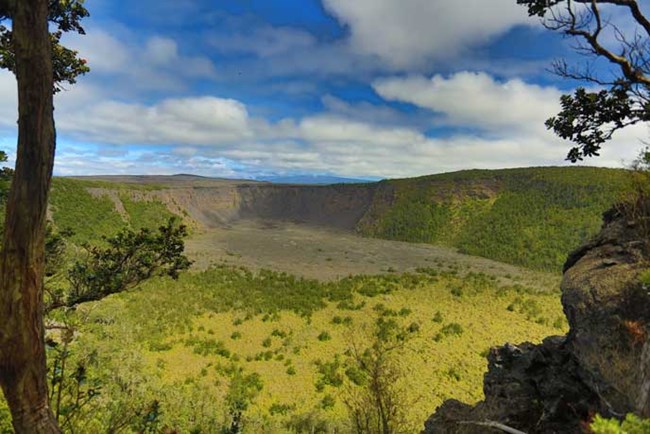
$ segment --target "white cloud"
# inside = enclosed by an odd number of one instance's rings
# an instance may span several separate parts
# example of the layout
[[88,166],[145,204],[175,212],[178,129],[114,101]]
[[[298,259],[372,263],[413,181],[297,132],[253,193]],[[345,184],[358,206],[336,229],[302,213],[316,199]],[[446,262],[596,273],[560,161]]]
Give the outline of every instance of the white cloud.
[[[56,162],[57,174],[130,173],[195,173],[204,175],[245,177],[249,174],[292,171],[329,173],[347,176],[407,177],[470,168],[493,168],[565,164],[564,158],[570,145],[535,127],[510,129],[509,124],[536,125],[535,115],[542,121],[547,114],[541,111],[537,115],[513,95],[510,88],[486,77],[481,78],[485,88],[466,87],[458,76],[442,79],[437,97],[430,100],[427,91],[433,85],[431,80],[413,81],[427,88],[406,89],[424,98],[419,104],[443,112],[450,122],[461,125],[482,121],[480,125],[490,130],[490,134],[460,134],[444,137],[428,137],[421,128],[373,118],[375,107],[368,107],[370,115],[348,116],[345,111],[312,115],[297,119],[290,118],[277,122],[251,116],[247,107],[239,101],[211,96],[166,99],[150,105],[120,102],[108,98],[99,90],[85,83],[56,97],[57,126],[61,143]],[[623,131],[604,147],[601,158],[587,160],[587,164],[618,166],[623,161],[633,159],[641,145],[638,138],[648,136],[647,126],[640,126]],[[10,114],[1,124],[15,129],[15,80],[8,72],[0,73],[0,114]],[[540,107],[552,89],[530,88],[521,82],[515,89]],[[462,112],[463,104],[479,93],[479,102],[466,103],[469,113]],[[513,109],[499,114],[500,104]],[[356,105],[356,110],[364,110],[364,105]],[[497,116],[486,110],[491,107]]]
[[250,136],[248,114],[245,106],[238,101],[213,97],[165,99],[154,105],[131,104],[108,100],[99,102],[89,106],[69,104],[63,99],[57,111],[57,125],[61,132],[77,140],[115,145],[143,144],[166,145],[218,145],[227,142],[237,142]]
[[526,83],[518,79],[500,82],[485,73],[459,72],[447,78],[437,75],[430,79],[420,76],[382,79],[373,83],[374,90],[386,100],[405,102],[445,115],[443,120],[446,124],[500,131],[504,128],[529,130],[544,129],[544,120],[560,111],[559,100],[562,93],[553,87],[543,87]]
[[[342,144],[346,146],[358,143],[372,143],[374,147],[386,146],[391,147],[398,147],[410,143],[418,143],[424,141],[425,137],[414,129],[396,127],[388,128],[362,122],[346,120],[341,118],[326,116],[316,116],[303,119],[299,125],[300,138],[316,144],[321,144],[321,147],[326,148],[328,143]],[[365,152],[372,152],[371,148]]]
[[526,10],[513,0],[401,0],[323,0],[325,7],[330,11],[344,24],[349,26],[352,45],[357,51],[378,56],[391,65],[403,68],[421,65],[429,60],[448,59],[461,55],[467,48],[485,44],[492,38],[501,34],[516,25],[535,22],[527,17]]
[[167,37],[153,36],[141,42],[129,31],[113,32],[119,34],[120,38],[100,28],[89,28],[86,35],[68,34],[64,43],[72,49],[79,51],[80,56],[86,58],[91,69],[91,74],[82,80],[105,83],[110,80],[112,92],[123,91],[128,97],[145,91],[162,90],[169,92],[187,89],[187,80],[193,78],[216,78],[217,72],[211,60],[203,56],[189,56],[183,54],[183,47],[179,47],[176,41]]

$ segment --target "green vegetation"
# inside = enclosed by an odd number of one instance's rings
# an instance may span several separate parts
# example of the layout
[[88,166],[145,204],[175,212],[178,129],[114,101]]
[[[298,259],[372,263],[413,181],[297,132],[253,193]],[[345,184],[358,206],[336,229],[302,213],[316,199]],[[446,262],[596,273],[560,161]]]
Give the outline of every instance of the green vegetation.
[[94,243],[100,241],[102,236],[112,236],[123,227],[125,222],[116,210],[114,204],[108,196],[95,196],[87,190],[92,185],[81,181],[63,178],[54,178],[50,201],[52,216],[57,228],[72,230],[74,234],[71,238],[73,242],[79,244],[87,242]]
[[369,236],[414,242],[441,244],[459,248],[461,252],[541,270],[559,271],[569,252],[595,234],[600,227],[602,213],[622,197],[623,192],[629,187],[630,177],[628,171],[583,167],[567,168],[532,168],[492,171],[476,170],[401,180],[383,181],[383,188],[393,191],[393,203],[386,204],[377,199],[357,228],[361,233]]
[[[51,321],[64,330],[74,330],[74,336],[52,345],[48,354],[53,392],[62,392],[57,404],[66,429],[81,432],[125,431],[130,432],[240,432],[350,432],[356,417],[377,419],[368,404],[385,392],[401,398],[395,423],[408,432],[417,430],[434,407],[449,397],[472,403],[480,400],[486,348],[506,342],[533,341],[566,331],[558,294],[511,283],[517,277],[482,274],[456,265],[374,276],[358,275],[325,282],[269,270],[258,271],[221,265],[194,272],[172,273],[143,282],[111,266],[92,265],[95,258],[109,259],[108,264],[121,264],[123,250],[116,249],[110,239],[138,240],[171,214],[161,202],[150,201],[120,185],[57,178],[52,200],[52,251],[66,255],[60,266],[75,264],[70,278],[79,273],[80,288],[100,293],[102,300],[85,303],[73,309],[53,311]],[[625,172],[594,169],[570,169],[571,176],[565,178],[561,168],[494,172],[475,171],[409,181],[391,181],[402,204],[384,211],[375,223],[392,238],[422,237],[418,241],[442,243],[538,268],[557,269],[561,250],[599,227],[599,214],[624,187]],[[126,260],[152,264],[152,253],[134,247]],[[0,402],[0,434],[7,426],[7,409]],[[156,239],[175,252],[172,232]],[[438,187],[453,184],[459,191],[441,194]],[[101,243],[95,250],[78,248],[84,242]],[[565,237],[561,243],[544,234],[555,223],[553,237]],[[120,292],[110,288],[130,288],[139,283],[138,291]],[[412,214],[427,221],[409,226]],[[519,242],[521,233],[529,234],[529,244]],[[493,191],[479,193],[487,184],[495,186]],[[373,379],[382,370],[390,375]]]
[[[434,407],[449,396],[471,402],[480,400],[485,361],[479,354],[487,347],[509,341],[538,340],[557,331],[528,317],[524,311],[506,309],[518,299],[534,300],[540,309],[537,316],[554,320],[561,312],[558,293],[534,290],[521,286],[503,286],[486,274],[422,269],[413,273],[349,277],[331,282],[309,280],[267,270],[257,271],[221,266],[198,272],[181,274],[177,280],[162,276],[141,284],[139,290],[116,294],[99,301],[80,305],[75,311],[53,313],[57,322],[76,325],[76,338],[56,350],[66,354],[67,364],[61,408],[74,408],[67,426],[78,432],[103,432],[119,419],[126,423],[124,431],[137,433],[144,425],[181,432],[210,432],[216,428],[229,432],[238,427],[247,432],[309,432],[321,426],[327,432],[350,432],[353,413],[372,415],[373,409],[367,406],[374,394],[384,391],[373,378],[379,371],[392,372],[390,393],[400,395],[399,417],[393,422],[407,425],[406,432],[416,430]],[[70,407],[78,383],[82,392],[93,395],[80,407]],[[452,295],[450,288],[462,288],[462,298]],[[443,330],[448,337],[437,342],[433,338]],[[50,363],[59,361],[51,352]],[[431,320],[439,316],[443,324]]]
[[615,419],[605,419],[598,415],[595,418],[590,428],[594,434],[646,434],[650,433],[650,419],[644,420],[632,414],[628,414],[622,422]]
[[129,217],[129,222],[132,228],[137,229],[158,227],[168,221],[173,215],[163,203],[157,201],[141,200],[138,201],[131,199],[127,193],[118,195]]
[[[68,229],[73,232],[72,241],[78,244],[100,242],[103,236],[113,236],[128,223],[133,229],[150,228],[155,228],[163,224],[173,215],[162,203],[149,200],[136,201],[126,194],[130,191],[143,191],[154,190],[160,187],[153,185],[124,184],[95,181],[90,181],[67,178],[53,178],[50,202],[53,221],[59,230]],[[121,215],[117,210],[116,202],[123,206],[125,213]]]

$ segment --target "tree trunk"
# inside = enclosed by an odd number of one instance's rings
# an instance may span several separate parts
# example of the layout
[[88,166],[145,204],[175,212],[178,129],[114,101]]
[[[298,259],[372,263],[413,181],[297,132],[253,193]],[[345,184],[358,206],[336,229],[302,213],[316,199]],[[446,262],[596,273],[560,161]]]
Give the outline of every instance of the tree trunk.
[[0,255],[0,384],[10,409],[16,433],[60,433],[59,429],[49,406],[47,389],[44,341],[43,316],[44,239],[47,202],[52,173],[55,145],[55,135],[53,115],[53,79],[51,45],[48,29],[48,0],[12,0],[11,10],[18,90],[18,140],[16,169],[8,199],[2,251]]

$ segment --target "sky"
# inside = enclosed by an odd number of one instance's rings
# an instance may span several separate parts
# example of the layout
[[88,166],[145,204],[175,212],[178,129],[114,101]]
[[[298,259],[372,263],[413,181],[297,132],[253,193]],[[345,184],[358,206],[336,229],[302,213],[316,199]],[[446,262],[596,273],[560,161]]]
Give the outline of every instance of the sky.
[[[85,0],[92,17],[84,20],[86,35],[66,35],[64,42],[87,59],[92,71],[54,98],[58,138],[55,175],[190,173],[214,177],[247,178],[278,175],[329,175],[371,179],[408,177],[466,169],[564,165],[569,145],[545,129],[543,121],[559,111],[559,97],[579,85],[548,72],[551,62],[559,57],[578,62],[570,41],[548,31],[512,0]],[[584,164],[619,167],[633,161],[649,132],[645,124],[621,131],[598,158],[587,160]],[[0,72],[0,148],[15,156],[16,130],[16,84],[11,73]],[[622,14],[614,8],[605,12],[626,30]]]

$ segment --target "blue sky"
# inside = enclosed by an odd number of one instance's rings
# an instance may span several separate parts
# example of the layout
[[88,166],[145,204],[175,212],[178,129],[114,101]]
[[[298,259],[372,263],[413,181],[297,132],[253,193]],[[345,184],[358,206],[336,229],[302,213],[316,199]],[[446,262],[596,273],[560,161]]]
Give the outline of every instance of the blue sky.
[[[577,61],[568,41],[546,31],[513,0],[141,0],[86,0],[92,16],[85,23],[87,36],[69,35],[65,42],[86,57],[93,71],[56,98],[58,149],[55,170],[57,175],[194,173],[207,176],[248,178],[271,175],[318,174],[373,178],[414,176],[471,168],[494,168],[566,164],[564,158],[569,146],[544,129],[543,120],[559,111],[558,97],[577,85],[547,72],[551,60],[562,56]],[[599,158],[586,162],[593,165],[617,166],[632,161],[648,132],[644,125],[620,133]],[[15,82],[10,73],[0,73],[0,146],[12,155],[15,144]],[[620,18],[616,9],[607,10],[614,21]]]

